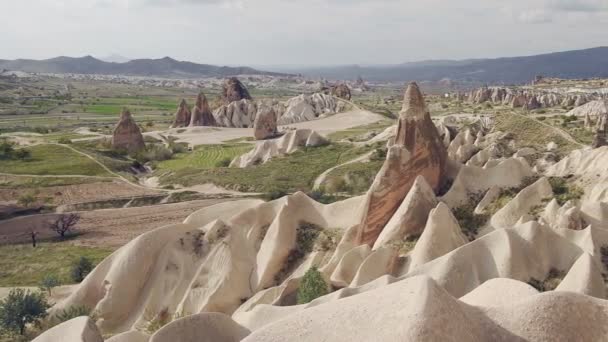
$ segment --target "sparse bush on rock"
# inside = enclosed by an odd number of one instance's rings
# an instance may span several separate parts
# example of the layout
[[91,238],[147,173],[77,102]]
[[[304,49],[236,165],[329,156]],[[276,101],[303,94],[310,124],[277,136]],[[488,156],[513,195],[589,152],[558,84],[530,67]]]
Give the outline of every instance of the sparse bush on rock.
[[297,304],[305,304],[310,302],[317,298],[328,294],[328,285],[325,281],[320,271],[316,267],[312,267],[307,271],[302,279],[298,290],[297,297]]

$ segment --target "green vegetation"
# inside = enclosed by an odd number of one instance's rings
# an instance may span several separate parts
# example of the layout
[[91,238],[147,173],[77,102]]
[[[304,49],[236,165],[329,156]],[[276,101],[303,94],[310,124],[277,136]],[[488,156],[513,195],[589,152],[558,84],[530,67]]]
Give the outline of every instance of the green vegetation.
[[577,145],[569,141],[556,130],[552,130],[536,120],[524,116],[513,114],[500,114],[495,116],[496,120],[495,130],[499,131],[512,133],[519,147],[528,146],[536,148],[538,150],[545,150],[547,143],[552,141],[562,148],[560,152],[565,153],[579,147]]
[[88,317],[94,318],[94,314],[92,314],[92,310],[84,306],[73,306],[63,310],[55,315],[55,316],[60,323],[68,321],[74,318],[85,316],[90,316]]
[[73,263],[71,270],[71,278],[74,282],[78,283],[82,282],[85,278],[94,268],[92,261],[85,256],[81,256],[77,261]]
[[348,164],[335,169],[329,173],[325,182],[324,190],[329,193],[347,193],[351,195],[359,195],[364,193],[368,190],[376,175],[385,161],[376,160],[369,162],[361,162]]
[[394,124],[394,121],[382,120],[375,123],[370,124],[351,128],[343,131],[334,132],[328,136],[332,141],[348,140],[353,141],[362,136],[368,133],[372,132],[378,134],[385,130],[387,128]]
[[112,250],[105,248],[97,248],[71,245],[69,242],[47,242],[43,243],[39,243],[36,248],[32,248],[30,244],[10,245],[0,245],[0,287],[23,286],[38,286],[42,281],[46,275],[51,274],[56,275],[62,285],[72,283],[71,272],[72,265],[76,262],[83,256],[88,258],[95,265],[112,253]]
[[568,183],[566,179],[557,177],[551,177],[549,179],[555,198],[560,205],[562,205],[571,200],[578,200],[584,195],[584,191],[579,187],[573,184]]
[[[211,183],[227,188],[243,191],[260,192],[266,193],[277,192],[289,193],[299,191],[310,192],[315,179],[327,169],[351,160],[372,150],[375,147],[362,147],[354,148],[348,144],[333,144],[327,146],[304,148],[286,156],[274,158],[267,163],[246,168],[211,168],[219,157],[215,157],[213,162],[203,160],[199,161],[192,160],[189,165],[169,164],[171,161],[160,163],[156,174],[160,176],[162,184],[180,184],[186,186],[190,186],[198,184]],[[166,167],[172,165],[171,169]]]
[[554,268],[551,268],[548,274],[544,280],[540,280],[532,278],[528,281],[528,285],[529,284],[540,292],[543,292],[555,290],[559,285],[563,279],[566,275],[566,272],[558,270]]
[[46,175],[74,175],[97,176],[109,176],[109,174],[99,165],[92,160],[71,150],[67,147],[56,145],[37,145],[29,148],[31,154],[30,158],[23,160],[3,160],[0,164],[0,172],[6,173],[17,174]]
[[490,216],[483,214],[476,214],[474,213],[476,205],[479,201],[471,201],[467,204],[454,209],[453,208],[453,213],[458,222],[461,229],[463,233],[470,241],[474,241],[476,239],[479,229],[486,223]]
[[402,240],[397,240],[393,241],[388,245],[398,252],[399,255],[405,255],[413,250],[420,237],[420,235],[415,235],[417,236],[410,236]]
[[222,145],[206,145],[197,147],[192,153],[177,153],[172,159],[161,162],[157,164],[157,171],[177,171],[185,168],[202,169],[209,169],[224,165],[226,165],[221,167],[227,167],[234,158],[250,151],[254,146],[250,144],[226,144]]
[[317,268],[314,266],[307,271],[302,279],[298,290],[297,297],[297,304],[306,304],[324,295],[328,294],[328,285],[325,281],[322,274]]
[[59,279],[56,275],[50,274],[44,277],[41,282],[39,288],[40,286],[41,291],[43,291],[47,292],[50,297],[52,293],[51,294],[52,289],[60,285],[61,284]]
[[4,300],[0,301],[0,327],[4,333],[17,333],[24,336],[26,325],[33,323],[38,322],[47,316],[46,310],[51,308],[43,293],[26,291],[20,288],[11,290],[9,294]]

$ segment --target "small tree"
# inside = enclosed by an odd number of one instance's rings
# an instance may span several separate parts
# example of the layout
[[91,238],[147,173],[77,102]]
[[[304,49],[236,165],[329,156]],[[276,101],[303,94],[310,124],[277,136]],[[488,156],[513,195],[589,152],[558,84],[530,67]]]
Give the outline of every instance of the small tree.
[[42,292],[32,292],[21,289],[13,289],[5,299],[0,302],[0,327],[8,331],[17,332],[21,335],[24,334],[26,325],[37,321],[45,317],[50,306]]
[[51,292],[53,288],[59,286],[60,282],[57,276],[55,275],[46,275],[42,280],[39,287],[42,291],[46,291],[47,292],[49,296],[51,296]]
[[328,292],[328,286],[323,277],[320,271],[315,267],[311,267],[305,274],[301,281],[298,291],[297,296],[297,300],[298,304],[305,304],[310,302],[319,297],[326,295]]
[[50,225],[50,229],[56,232],[63,240],[66,234],[74,230],[76,226],[80,219],[80,215],[72,213],[74,214],[61,215]]
[[91,261],[87,258],[83,256],[77,261],[73,265],[71,270],[71,274],[72,280],[78,283],[82,282],[85,278],[93,269],[93,265]]

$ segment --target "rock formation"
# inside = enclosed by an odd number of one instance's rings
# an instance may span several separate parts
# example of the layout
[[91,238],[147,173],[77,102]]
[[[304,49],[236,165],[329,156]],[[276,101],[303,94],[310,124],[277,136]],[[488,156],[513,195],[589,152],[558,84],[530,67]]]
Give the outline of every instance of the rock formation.
[[263,140],[271,138],[276,137],[278,133],[277,128],[277,116],[273,108],[270,106],[262,104],[258,106],[257,112],[254,123],[254,136],[256,140]]
[[351,93],[350,89],[346,84],[342,83],[332,87],[331,92],[332,95],[346,100],[351,100]]
[[441,139],[426,107],[425,101],[416,83],[410,83],[405,93],[403,108],[399,117],[395,144],[389,149],[386,162],[378,174],[367,195],[364,212],[364,216],[358,232],[358,244],[364,244],[373,245],[385,226],[397,210],[408,193],[418,176],[423,176],[426,182],[436,192],[442,185],[447,158],[446,151]]
[[486,87],[486,86],[470,91],[466,97],[469,102],[477,104],[488,102],[499,105],[507,105],[513,108],[519,108],[523,107],[528,110],[532,110],[542,108],[548,108],[558,106],[579,106],[601,97],[596,94],[575,94],[563,92],[556,92],[547,90],[531,88]]
[[217,124],[211,110],[207,99],[205,95],[201,92],[198,96],[195,105],[192,110],[191,119],[189,125],[190,127],[199,126],[217,126]]
[[310,95],[305,95],[303,94],[288,100],[285,104],[285,110],[279,115],[278,124],[284,125],[313,120],[325,114],[337,113],[341,111],[341,105],[342,101],[338,101],[332,96],[321,93],[317,93]]
[[172,128],[186,127],[190,125],[191,119],[191,112],[185,99],[182,99],[179,105],[175,115],[175,119],[171,127]]
[[228,105],[233,102],[238,101],[244,100],[244,99],[248,100],[252,99],[248,91],[244,85],[235,76],[226,80],[223,85],[221,96],[221,101],[223,105]]
[[608,137],[608,112],[598,115],[597,123],[595,129],[595,135],[594,139],[592,143],[592,147],[595,148],[603,147],[608,145],[607,139]]
[[261,141],[257,143],[256,147],[251,151],[234,159],[230,165],[232,167],[238,167],[243,168],[258,164],[262,164],[277,156],[293,153],[302,147],[315,147],[325,145],[329,143],[327,139],[320,135],[316,132],[308,129],[298,129],[289,131],[279,138]]
[[135,122],[129,110],[125,108],[122,112],[119,120],[113,132],[112,143],[112,148],[118,150],[125,150],[132,154],[145,148],[145,143],[139,126]]
[[247,99],[242,99],[222,106],[215,110],[213,114],[215,120],[219,126],[224,127],[247,128],[252,126],[255,120],[255,116],[257,112],[257,104],[251,100]]

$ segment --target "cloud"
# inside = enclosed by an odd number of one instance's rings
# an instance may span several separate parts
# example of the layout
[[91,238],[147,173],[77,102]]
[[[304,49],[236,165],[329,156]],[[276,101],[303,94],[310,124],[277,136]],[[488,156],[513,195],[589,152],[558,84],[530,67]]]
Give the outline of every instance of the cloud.
[[517,20],[523,23],[536,24],[544,23],[548,23],[553,20],[553,16],[551,12],[543,9],[531,9],[529,10],[525,10],[521,12],[517,16]]

